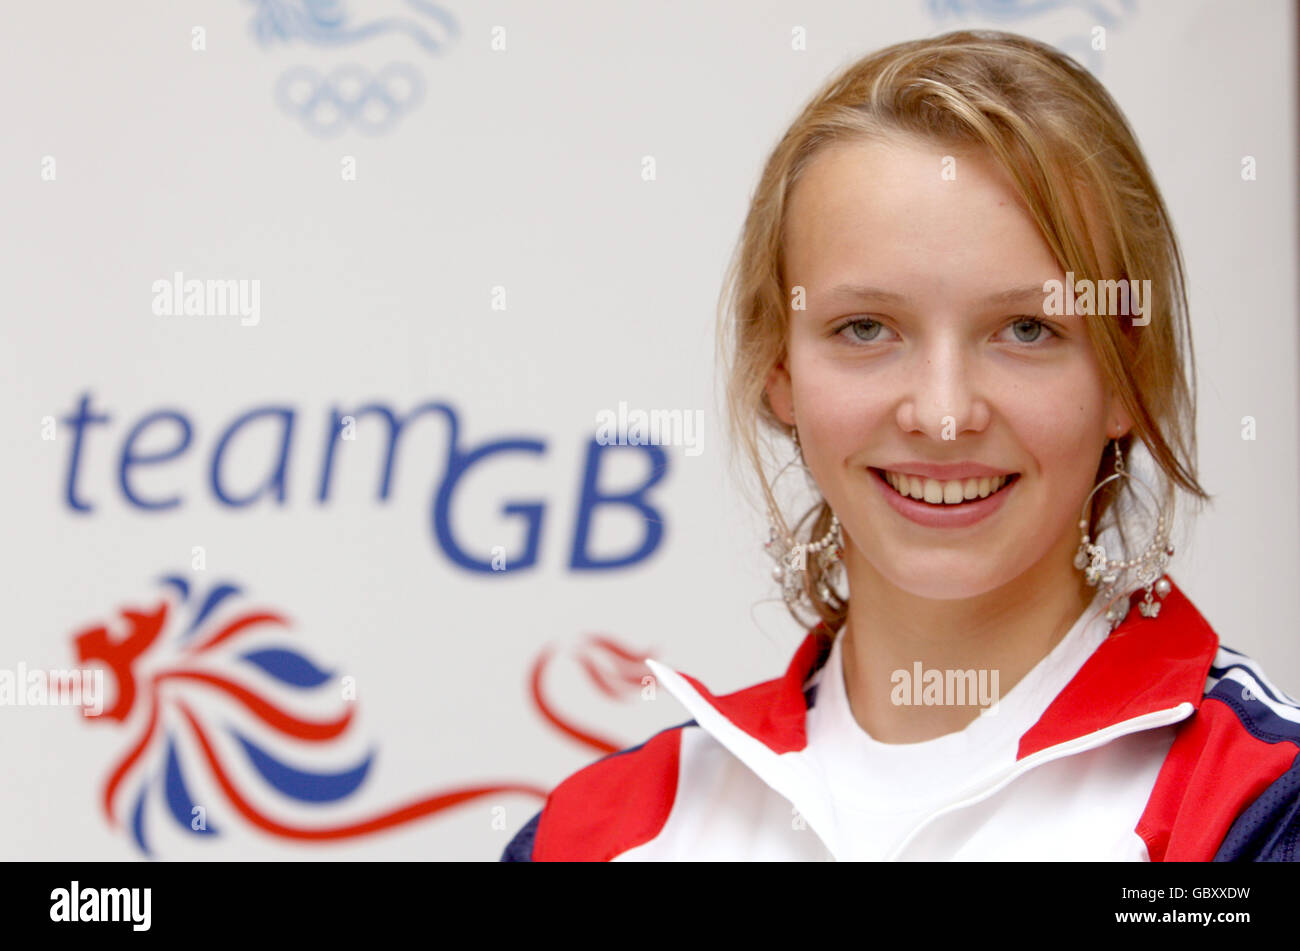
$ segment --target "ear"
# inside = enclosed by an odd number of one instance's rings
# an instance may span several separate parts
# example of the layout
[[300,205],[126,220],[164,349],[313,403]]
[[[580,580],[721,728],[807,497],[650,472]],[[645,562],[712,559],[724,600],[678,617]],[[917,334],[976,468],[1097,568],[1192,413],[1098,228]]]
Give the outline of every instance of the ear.
[[775,414],[781,421],[790,426],[794,426],[794,413],[791,378],[788,372],[781,363],[777,363],[769,373],[765,388],[769,404]]

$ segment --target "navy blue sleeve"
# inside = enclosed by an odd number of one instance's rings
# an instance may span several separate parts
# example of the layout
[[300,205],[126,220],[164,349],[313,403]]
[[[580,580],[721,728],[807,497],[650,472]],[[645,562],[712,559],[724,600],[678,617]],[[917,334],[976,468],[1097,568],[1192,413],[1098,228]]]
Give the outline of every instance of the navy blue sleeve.
[[535,836],[542,812],[539,810],[520,830],[506,847],[499,861],[504,862],[531,862]]
[[1291,862],[1300,861],[1300,755],[1289,770],[1280,777],[1248,808],[1235,821],[1215,857],[1215,861]]

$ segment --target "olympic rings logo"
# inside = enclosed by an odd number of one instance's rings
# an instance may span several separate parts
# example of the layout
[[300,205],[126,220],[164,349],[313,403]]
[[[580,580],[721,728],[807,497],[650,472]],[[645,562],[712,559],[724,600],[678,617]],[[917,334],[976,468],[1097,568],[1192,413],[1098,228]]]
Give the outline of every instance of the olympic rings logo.
[[373,75],[360,65],[344,65],[323,76],[311,67],[294,67],[283,74],[277,82],[275,92],[276,103],[286,112],[299,118],[311,132],[323,136],[338,134],[350,125],[367,134],[381,134],[390,130],[401,116],[420,102],[424,92],[424,83],[419,73],[406,63],[392,63]]

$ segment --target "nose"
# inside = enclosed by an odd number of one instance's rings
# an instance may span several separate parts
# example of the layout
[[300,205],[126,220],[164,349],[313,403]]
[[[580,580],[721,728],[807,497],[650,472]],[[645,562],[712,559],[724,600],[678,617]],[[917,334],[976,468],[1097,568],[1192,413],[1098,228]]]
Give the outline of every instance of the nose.
[[903,369],[902,391],[904,396],[898,407],[898,425],[906,432],[920,432],[937,441],[957,439],[960,435],[984,431],[992,414],[982,386],[983,376],[974,357],[956,340],[939,340],[915,352],[914,358]]

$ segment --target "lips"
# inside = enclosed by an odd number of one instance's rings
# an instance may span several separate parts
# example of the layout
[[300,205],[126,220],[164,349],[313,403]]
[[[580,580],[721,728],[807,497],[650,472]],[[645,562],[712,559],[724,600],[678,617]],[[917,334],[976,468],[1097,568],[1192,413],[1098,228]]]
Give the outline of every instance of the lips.
[[[873,468],[869,469],[885,503],[904,519],[928,529],[953,530],[971,527],[994,517],[1016,493],[1020,481],[1019,474],[1012,474],[997,491],[991,491],[984,497],[965,498],[960,502],[929,502],[903,495],[890,484],[884,470]],[[934,486],[931,486],[931,497],[934,497]]]

